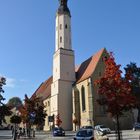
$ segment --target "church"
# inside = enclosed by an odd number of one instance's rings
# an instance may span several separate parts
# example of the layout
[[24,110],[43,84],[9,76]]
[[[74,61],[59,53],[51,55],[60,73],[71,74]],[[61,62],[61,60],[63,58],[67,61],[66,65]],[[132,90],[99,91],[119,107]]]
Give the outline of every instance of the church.
[[[58,9],[56,13],[55,42],[55,49],[53,57],[53,71],[51,76],[45,81],[40,85],[34,93],[38,96],[42,97],[47,115],[45,120],[44,129],[46,131],[51,129],[52,125],[54,125],[56,116],[59,114],[60,118],[62,122],[61,126],[66,130],[70,130],[74,129],[74,121],[76,121],[77,125],[76,127],[79,128],[86,125],[92,125],[103,124],[112,129],[114,129],[114,124],[111,118],[108,117],[106,113],[106,107],[98,105],[96,101],[100,97],[97,93],[97,88],[94,84],[94,81],[98,79],[103,75],[105,67],[103,59],[105,57],[107,57],[107,49],[103,48],[94,54],[78,66],[75,65],[75,59],[74,50],[72,50],[72,46],[71,41],[72,40],[71,33],[71,14],[67,4],[67,0],[59,0],[59,5]],[[130,112],[123,116],[120,120],[123,124],[122,128],[131,128],[132,121],[132,116]],[[54,119],[49,119],[52,118]]]

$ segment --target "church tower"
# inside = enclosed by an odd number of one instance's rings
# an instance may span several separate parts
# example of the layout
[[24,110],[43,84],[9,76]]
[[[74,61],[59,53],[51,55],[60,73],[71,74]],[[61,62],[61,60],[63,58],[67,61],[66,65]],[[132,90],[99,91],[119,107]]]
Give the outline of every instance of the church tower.
[[57,116],[59,114],[62,121],[62,122],[61,126],[66,130],[71,130],[72,128],[72,85],[75,81],[75,70],[74,55],[74,51],[72,50],[71,35],[71,16],[70,11],[67,5],[67,1],[69,0],[59,0],[59,2],[60,4],[56,14],[56,22],[55,41],[55,52],[53,58],[53,82],[51,86],[51,115]]

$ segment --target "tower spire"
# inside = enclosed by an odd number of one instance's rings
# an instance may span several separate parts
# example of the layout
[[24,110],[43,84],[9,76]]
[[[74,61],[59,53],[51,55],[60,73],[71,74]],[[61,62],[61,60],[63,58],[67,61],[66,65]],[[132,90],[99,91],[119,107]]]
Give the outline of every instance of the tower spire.
[[60,5],[64,5],[67,6],[67,1],[69,0],[59,0],[60,4]]
[[71,16],[70,13],[70,11],[67,5],[68,0],[59,0],[60,5],[58,9],[58,12],[56,13],[61,14],[69,14],[67,15]]

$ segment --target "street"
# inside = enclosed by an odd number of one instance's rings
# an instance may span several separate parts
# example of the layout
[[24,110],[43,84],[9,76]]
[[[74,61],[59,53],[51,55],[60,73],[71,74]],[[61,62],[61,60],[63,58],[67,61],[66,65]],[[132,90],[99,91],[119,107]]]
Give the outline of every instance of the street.
[[[49,132],[40,131],[36,132],[36,137],[32,139],[37,140],[73,140],[73,138],[75,134],[75,132],[70,131],[66,132],[66,136],[64,137],[56,137],[52,136],[52,133],[50,132]],[[136,131],[129,130],[125,130],[122,132],[123,138],[123,140],[140,140],[140,130]],[[9,130],[0,130],[0,140],[12,140],[12,138],[11,131]],[[110,140],[116,140],[115,136],[116,135],[112,132],[113,133],[108,135],[109,139]],[[28,138],[22,137],[21,136],[20,140],[29,140]],[[31,137],[30,140],[32,140]]]
[[[127,139],[132,140],[140,140],[140,130],[135,131],[131,130],[123,130],[122,132],[122,136],[123,140],[129,140]],[[110,140],[116,140],[116,139],[115,135],[117,135],[112,132],[113,133],[108,135],[109,139]]]
[[[69,131],[70,132],[66,132],[66,136],[64,137],[56,137],[52,136],[52,133],[51,132],[37,131],[36,133],[36,137],[32,139],[37,140],[72,140],[74,135],[75,135],[75,132]],[[9,130],[0,130],[0,140],[12,140],[12,132]],[[29,140],[27,139],[29,138],[21,137],[20,140]],[[31,140],[31,138],[29,139],[30,140]]]

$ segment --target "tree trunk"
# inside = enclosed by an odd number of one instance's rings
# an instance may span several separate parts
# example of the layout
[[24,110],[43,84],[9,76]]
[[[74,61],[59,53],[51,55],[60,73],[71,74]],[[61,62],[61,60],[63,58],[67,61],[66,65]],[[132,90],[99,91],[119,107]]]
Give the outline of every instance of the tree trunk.
[[15,123],[13,130],[12,129],[13,140],[16,140],[17,138],[17,134],[16,125]]
[[117,134],[118,140],[121,140],[120,129],[119,119],[119,115],[117,114],[116,118],[117,128]]
[[75,124],[75,132],[76,130],[76,122]]

